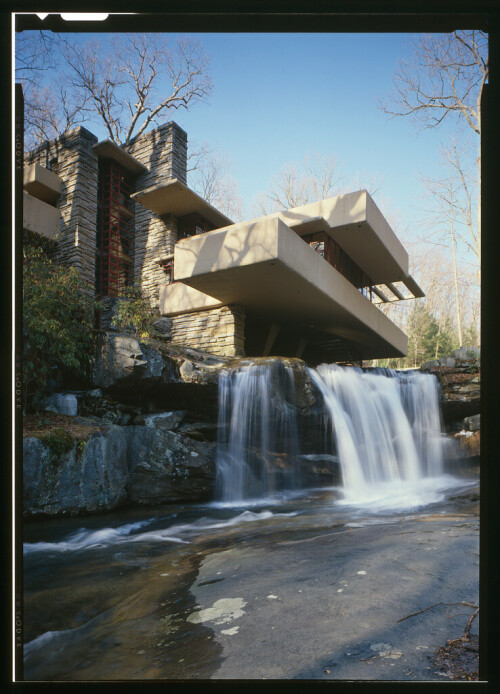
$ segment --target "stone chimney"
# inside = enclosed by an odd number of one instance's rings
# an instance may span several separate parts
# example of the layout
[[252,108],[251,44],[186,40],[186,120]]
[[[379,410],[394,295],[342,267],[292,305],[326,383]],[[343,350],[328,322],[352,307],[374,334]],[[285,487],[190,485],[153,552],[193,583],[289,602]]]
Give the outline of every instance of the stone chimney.
[[[140,283],[143,293],[149,297],[152,307],[157,308],[159,304],[159,288],[165,281],[165,276],[157,261],[161,257],[172,253],[177,239],[177,220],[172,214],[160,217],[139,203],[135,203],[134,276]],[[136,179],[135,190],[138,191],[165,183],[172,178],[187,184],[187,133],[172,121],[134,139],[123,149],[149,168]]]

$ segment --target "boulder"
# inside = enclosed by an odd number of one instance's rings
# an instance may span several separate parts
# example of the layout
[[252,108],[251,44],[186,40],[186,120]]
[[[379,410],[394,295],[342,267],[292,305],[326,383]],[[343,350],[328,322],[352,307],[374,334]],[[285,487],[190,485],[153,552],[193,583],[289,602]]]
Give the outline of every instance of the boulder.
[[154,504],[175,501],[194,501],[212,498],[215,480],[215,444],[200,442],[171,431],[145,426],[132,426],[127,428],[127,457],[130,473],[127,489],[130,501],[143,504]]
[[94,374],[94,383],[98,388],[120,390],[129,390],[141,384],[148,383],[160,382],[165,378],[171,378],[176,369],[173,361],[161,356],[156,349],[140,342],[137,338],[127,335],[108,332],[104,334],[96,362]]
[[[197,501],[212,498],[215,481],[214,443],[201,442],[159,426],[115,426],[95,419],[107,427],[103,432],[93,433],[87,441],[75,441],[69,450],[57,452],[38,438],[25,438],[23,445],[23,475],[24,513],[25,517],[38,516],[78,515],[84,513],[109,511],[128,503],[154,504],[178,501]],[[182,413],[171,413],[176,416],[179,424]],[[155,421],[163,423],[161,417]]]
[[465,418],[462,423],[462,428],[466,431],[474,432],[480,430],[480,414],[479,414],[468,417]]
[[148,415],[143,418],[145,426],[166,430],[173,430],[177,429],[183,420],[186,414],[186,411],[171,411],[169,412],[165,412]]
[[71,450],[65,453],[56,453],[46,444],[35,438],[24,439],[23,450],[23,476],[24,512],[25,516],[38,515],[75,515],[86,512],[96,512],[113,509],[126,502],[126,484],[128,473],[126,451],[126,438],[122,429],[117,427],[109,430],[104,434],[94,433],[87,442],[75,442]]
[[172,323],[172,319],[167,317],[160,317],[152,323],[153,330],[158,334],[164,338],[168,338],[171,337]]

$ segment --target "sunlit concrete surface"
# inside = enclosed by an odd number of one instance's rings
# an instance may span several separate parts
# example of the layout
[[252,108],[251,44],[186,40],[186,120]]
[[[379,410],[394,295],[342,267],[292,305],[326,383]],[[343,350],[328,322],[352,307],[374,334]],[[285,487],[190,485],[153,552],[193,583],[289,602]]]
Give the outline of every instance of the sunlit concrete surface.
[[23,191],[23,228],[41,235],[51,240],[55,239],[59,229],[59,210],[51,205]]
[[23,187],[26,192],[32,196],[52,205],[55,205],[62,191],[62,179],[56,174],[37,163],[24,167],[23,176]]
[[[407,337],[341,274],[312,249],[276,215],[234,225],[179,241],[175,246],[174,267],[174,279],[227,304],[234,304],[255,310],[264,318],[279,319],[281,323],[300,323],[352,341],[359,347],[364,359],[391,356],[404,356],[407,348]],[[165,314],[181,309],[179,304],[174,305],[165,300],[161,312]]]

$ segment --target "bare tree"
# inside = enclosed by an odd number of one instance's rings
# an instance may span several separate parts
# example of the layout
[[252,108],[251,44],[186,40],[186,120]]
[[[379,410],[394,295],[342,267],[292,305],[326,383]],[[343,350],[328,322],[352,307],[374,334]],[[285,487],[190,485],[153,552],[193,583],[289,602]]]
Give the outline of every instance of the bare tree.
[[232,220],[241,221],[241,199],[238,192],[236,181],[230,173],[231,163],[227,155],[211,151],[206,142],[204,144],[196,146],[189,159],[190,184],[193,189],[209,203],[221,211]]
[[38,85],[41,77],[50,69],[55,69],[57,62],[57,52],[55,49],[58,38],[56,34],[43,31],[36,32],[28,31],[17,33],[15,40],[15,73],[16,79],[21,80],[25,85],[30,84]]
[[480,235],[474,224],[473,208],[474,204],[472,186],[466,174],[462,159],[465,149],[454,142],[448,147],[443,149],[442,156],[447,169],[447,175],[440,179],[422,179],[428,191],[428,197],[432,204],[429,221],[431,229],[431,236],[427,239],[433,246],[445,240],[445,247],[451,249],[453,268],[455,301],[456,307],[456,322],[460,346],[463,340],[462,331],[461,305],[459,286],[459,274],[462,274],[462,268],[458,256],[458,243],[463,244],[467,250],[472,251],[475,262],[473,264],[478,286],[480,282]]
[[187,108],[207,97],[213,88],[208,69],[209,60],[200,44],[187,38],[180,40],[172,48],[167,38],[160,35],[145,35],[127,34],[114,36],[109,46],[99,39],[79,45],[70,39],[44,32],[29,32],[16,38],[16,76],[23,84],[25,95],[26,121],[26,145],[31,148],[45,139],[54,137],[83,122],[98,120],[106,128],[109,138],[118,144],[125,144],[154,124],[158,124],[172,110]]
[[271,181],[269,192],[258,195],[254,205],[255,214],[266,214],[303,205],[353,191],[365,189],[373,196],[383,186],[378,173],[359,172],[350,180],[339,174],[335,155],[316,154],[307,155],[300,166],[295,163],[289,163],[283,166],[279,173]]
[[110,139],[118,144],[127,144],[132,138],[141,134],[152,124],[158,123],[158,118],[164,118],[168,111],[182,108],[186,109],[196,102],[204,100],[212,91],[212,82],[208,72],[208,58],[200,44],[187,38],[178,41],[173,51],[167,39],[160,35],[125,35],[113,37],[110,52],[105,52],[99,42],[92,41],[82,46],[71,45],[67,40],[64,47],[64,56],[68,69],[68,79],[72,89],[81,96],[81,100],[88,98],[88,109],[97,115],[107,130]]
[[341,180],[337,173],[337,166],[333,155],[319,155],[307,155],[300,167],[296,164],[290,163],[283,166],[278,175],[273,178],[269,192],[260,195],[256,202],[256,212],[260,214],[268,214],[272,212],[299,206],[318,200],[325,199],[335,194]]
[[431,35],[416,39],[413,59],[409,62],[401,61],[394,77],[395,94],[391,100],[380,104],[383,111],[392,116],[415,116],[427,127],[437,127],[448,115],[453,114],[464,120],[475,133],[480,134],[481,127],[480,106],[482,88],[488,77],[488,40],[485,32],[474,30],[454,32],[450,34]]
[[[390,116],[413,116],[427,128],[439,126],[446,117],[455,116],[458,121],[466,124],[470,132],[481,135],[481,99],[483,87],[488,78],[488,38],[484,32],[477,30],[463,30],[447,34],[431,35],[420,38],[415,42],[413,59],[409,62],[401,61],[394,77],[395,93],[389,101],[379,103],[382,110]],[[477,211],[477,248],[480,249],[481,226],[481,215],[480,198],[478,198]],[[478,150],[477,159],[478,180],[480,183],[480,154]],[[463,172],[457,171],[460,177]]]
[[82,103],[75,104],[65,85],[65,79],[54,81],[52,78],[55,72],[60,70],[60,36],[44,31],[37,32],[27,31],[15,35],[15,77],[23,86],[25,116],[25,147],[29,150],[46,140],[53,138],[82,121]]

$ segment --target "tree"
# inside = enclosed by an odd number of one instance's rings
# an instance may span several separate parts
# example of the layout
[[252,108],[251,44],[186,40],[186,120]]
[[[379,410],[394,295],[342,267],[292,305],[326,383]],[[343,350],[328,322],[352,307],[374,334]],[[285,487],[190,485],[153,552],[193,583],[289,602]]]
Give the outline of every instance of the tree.
[[208,58],[199,43],[186,38],[177,42],[175,49],[171,50],[168,39],[154,34],[123,34],[113,38],[110,52],[105,55],[99,42],[92,41],[82,46],[75,46],[66,41],[63,52],[66,63],[69,67],[69,81],[72,88],[81,95],[82,101],[88,97],[91,110],[99,115],[108,132],[110,139],[120,145],[141,134],[169,110],[186,109],[192,104],[205,98],[212,90],[212,82],[208,73]]
[[41,248],[26,244],[24,251],[23,282],[23,329],[25,337],[25,352],[23,362],[24,406],[27,411],[36,410],[48,392],[50,379],[62,374],[86,378],[91,374],[96,343],[96,338],[94,330],[94,310],[100,306],[93,298],[82,292],[76,269],[63,267],[52,262]]
[[60,56],[59,49],[62,41],[58,35],[43,31],[37,32],[26,31],[16,35],[15,48],[15,77],[23,86],[25,127],[25,147],[29,150],[46,140],[51,139],[68,130],[78,123],[83,122],[83,108],[86,104],[81,102],[75,104],[71,98],[64,80],[53,80],[52,75],[60,69]]
[[380,104],[383,111],[392,116],[413,116],[422,122],[425,127],[436,127],[447,117],[453,114],[468,125],[479,136],[481,129],[481,113],[480,109],[482,88],[488,77],[488,39],[484,32],[476,30],[465,30],[445,34],[425,36],[416,40],[414,47],[414,58],[410,61],[401,61],[394,77],[395,94],[391,100]]
[[[481,134],[481,99],[483,87],[488,78],[488,38],[484,32],[477,30],[463,30],[445,34],[425,36],[415,42],[413,59],[409,62],[401,61],[394,77],[395,93],[389,101],[379,103],[382,110],[390,116],[410,116],[415,118],[428,128],[438,127],[446,118],[455,117],[458,123],[465,124],[470,133]],[[478,198],[477,211],[477,229],[475,233],[475,245],[479,259],[481,240],[481,219],[480,198]],[[480,183],[480,156],[478,147],[477,161],[478,181]],[[456,167],[465,187],[465,170]]]
[[438,324],[434,316],[423,304],[415,303],[412,310],[409,318],[408,331],[408,354],[407,361],[411,366],[415,367],[419,366],[426,361],[433,360],[450,353],[454,349],[455,343],[451,335],[450,326],[446,323],[443,325]]
[[273,178],[268,192],[260,195],[257,199],[255,207],[256,213],[265,215],[270,213],[303,205],[355,190],[366,189],[373,195],[380,187],[381,183],[377,175],[359,174],[350,183],[346,183],[344,177],[338,173],[338,167],[334,155],[316,154],[305,156],[302,164],[290,163],[284,165],[278,174]]
[[[172,110],[187,109],[195,103],[204,100],[211,92],[213,87],[208,68],[209,60],[200,43],[187,38],[179,40],[172,49],[168,39],[160,35],[123,34],[114,36],[109,46],[99,39],[80,44],[57,36],[51,45],[50,62],[43,62],[43,79],[39,73],[41,68],[30,57],[34,51],[28,37],[16,40],[16,65],[19,69],[18,77],[27,91],[28,109],[32,101],[35,105],[32,118],[27,119],[27,143],[61,134],[71,127],[89,120],[98,120],[105,128],[110,139],[120,145],[125,144],[165,117]],[[46,100],[45,96],[56,93],[58,97]]]
[[190,154],[188,172],[190,176],[189,182],[194,191],[198,193],[205,200],[223,213],[233,221],[241,221],[241,202],[236,181],[230,174],[231,163],[226,155],[211,151],[207,144],[203,144]]

